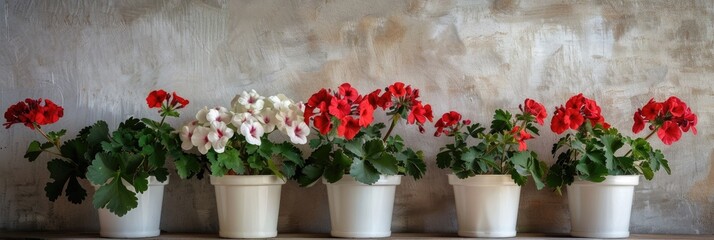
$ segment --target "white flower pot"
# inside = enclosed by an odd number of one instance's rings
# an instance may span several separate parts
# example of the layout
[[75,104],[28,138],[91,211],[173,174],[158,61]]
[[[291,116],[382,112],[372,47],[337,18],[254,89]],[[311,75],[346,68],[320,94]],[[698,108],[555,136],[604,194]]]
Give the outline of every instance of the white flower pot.
[[391,224],[396,186],[401,183],[401,176],[397,175],[393,176],[389,176],[381,175],[379,180],[372,185],[368,185],[358,182],[348,175],[344,175],[342,179],[334,183],[329,183],[323,178],[323,182],[327,187],[329,205],[331,222],[331,235],[335,237],[360,238],[370,238],[389,237],[391,234]]
[[629,229],[631,210],[634,192],[634,187],[639,184],[639,175],[629,175],[627,176],[607,176],[605,181],[597,183],[577,179],[571,185],[567,187],[571,220],[571,235],[578,237],[601,238],[625,238],[629,236]]
[[[100,228],[100,236],[112,238],[135,238],[154,237],[160,235],[160,224],[164,187],[168,183],[168,179],[162,183],[158,181],[152,175],[149,179],[149,185],[146,191],[136,196],[138,199],[137,208],[130,210],[126,215],[119,217],[105,208],[98,209]],[[125,182],[128,189],[133,192],[134,187]],[[95,185],[95,190],[100,186]]]
[[511,179],[510,175],[478,175],[464,179],[460,179],[452,174],[448,175],[449,183],[453,185],[458,223],[458,235],[466,237],[487,237],[491,238],[506,237],[515,237],[520,194],[520,187]]
[[219,236],[225,238],[269,238],[277,236],[277,226],[280,203],[281,192],[281,188],[285,181],[273,175],[226,175],[222,177],[210,176],[210,182],[215,188],[218,215],[219,219]]

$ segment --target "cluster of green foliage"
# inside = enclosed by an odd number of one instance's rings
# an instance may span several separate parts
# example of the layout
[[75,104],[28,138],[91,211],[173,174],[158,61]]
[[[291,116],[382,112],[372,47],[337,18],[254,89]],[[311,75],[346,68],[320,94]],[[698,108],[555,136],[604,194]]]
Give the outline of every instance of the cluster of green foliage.
[[[656,171],[663,169],[669,174],[671,173],[668,163],[660,149],[654,149],[646,139],[625,137],[620,134],[616,128],[605,129],[600,123],[594,126],[587,120],[575,134],[567,134],[552,146],[552,155],[557,157],[556,163],[550,167],[546,180],[548,186],[555,188],[559,193],[564,185],[569,185],[578,177],[583,180],[595,182],[603,182],[606,176],[619,175],[642,175],[648,180],[652,179]],[[629,145],[630,150],[624,154],[618,154],[618,151],[625,151],[624,145]]]
[[[519,142],[511,131],[519,121],[523,123],[522,127],[537,135],[539,130],[533,124],[534,116],[526,114],[517,114],[514,121],[510,112],[498,109],[495,113],[489,132],[478,123],[468,125],[465,132],[459,131],[452,132],[447,135],[454,137],[454,143],[441,148],[440,153],[437,154],[437,167],[442,168],[450,168],[456,176],[461,179],[481,174],[509,174],[517,185],[525,184],[528,176],[532,175],[537,188],[541,190],[545,185],[542,179],[547,168],[546,163],[539,161],[536,153],[529,150],[519,151]],[[472,146],[468,143],[469,138],[477,139],[478,143]]]
[[[236,175],[274,175],[285,180],[293,178],[296,173],[296,169],[304,164],[301,151],[291,143],[287,141],[278,144],[271,142],[268,138],[267,134],[261,138],[261,145],[257,145],[249,144],[242,135],[236,133],[228,146],[223,153],[216,153],[213,148],[202,158],[205,160],[199,160],[196,164],[203,165],[214,176],[223,176],[227,174]],[[177,165],[178,171],[193,172],[200,170],[200,168],[186,169],[181,166]]]
[[[332,129],[326,136],[318,135],[319,138],[310,140],[310,147],[315,149],[307,160],[306,166],[300,170],[297,180],[301,186],[308,186],[323,177],[331,184],[343,178],[344,174],[348,174],[358,181],[365,184],[373,184],[377,182],[381,175],[409,175],[418,180],[424,175],[426,168],[422,151],[415,151],[405,146],[403,139],[398,135],[388,137],[383,142],[381,130],[386,127],[382,122],[362,129],[352,140],[347,140],[337,137],[336,128]],[[336,125],[340,124],[332,122]]]

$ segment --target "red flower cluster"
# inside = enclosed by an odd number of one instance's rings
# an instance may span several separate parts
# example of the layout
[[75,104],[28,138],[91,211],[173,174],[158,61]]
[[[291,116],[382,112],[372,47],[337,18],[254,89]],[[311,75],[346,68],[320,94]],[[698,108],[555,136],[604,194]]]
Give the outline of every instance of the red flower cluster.
[[[435,126],[437,129],[434,136],[438,137],[442,134],[450,135],[452,133],[457,131],[464,125],[470,125],[472,121],[468,120],[461,121],[462,115],[455,111],[451,111],[443,114],[441,118],[436,121]],[[445,130],[446,127],[449,130]]]
[[544,106],[540,103],[534,100],[527,98],[524,103],[524,107],[520,106],[518,107],[522,110],[521,111],[527,114],[534,116],[539,125],[543,125],[544,121],[547,117],[547,112]]
[[583,97],[583,93],[581,93],[570,98],[566,103],[565,107],[561,106],[557,107],[551,122],[551,130],[559,135],[568,129],[577,130],[586,120],[590,121],[592,125],[600,124],[606,129],[611,126],[606,122],[601,114],[601,109],[594,100]]
[[511,134],[515,137],[519,144],[519,151],[523,151],[527,150],[527,145],[525,141],[529,139],[533,139],[532,135],[527,132],[525,128],[522,129],[518,126],[513,126],[515,127],[511,130]]
[[49,99],[45,99],[43,107],[42,103],[42,99],[33,99],[27,98],[24,102],[22,101],[14,105],[10,106],[4,114],[6,121],[7,122],[3,124],[6,129],[14,124],[21,123],[29,128],[34,130],[36,126],[50,124],[57,122],[63,115],[63,108],[57,105]]
[[161,90],[155,90],[150,92],[146,99],[149,108],[162,108],[164,101],[167,105],[166,106],[172,109],[180,109],[184,107],[189,104],[189,101],[181,97],[174,92],[170,96],[165,90],[159,89]]
[[348,83],[344,83],[335,91],[326,89],[322,89],[310,97],[306,105],[304,116],[307,124],[312,119],[314,125],[322,135],[326,135],[334,128],[332,118],[339,120],[339,126],[337,126],[337,134],[349,140],[355,137],[361,128],[369,126],[374,120],[373,114],[375,109],[379,107],[385,110],[388,108],[392,111],[397,111],[401,109],[405,109],[409,112],[407,118],[409,124],[417,124],[422,129],[422,124],[427,120],[431,121],[433,117],[430,104],[423,105],[417,98],[419,97],[419,91],[408,86],[401,82],[397,82],[387,88],[385,92],[381,94],[381,89],[378,89],[365,96],[360,95],[359,92]]
[[669,145],[677,141],[681,138],[682,132],[687,132],[691,129],[694,134],[697,134],[696,125],[698,121],[697,117],[685,103],[676,97],[672,96],[663,102],[657,102],[652,99],[643,107],[635,112],[634,117],[634,123],[632,130],[635,134],[644,129],[646,122],[650,123],[650,130],[657,130],[657,134],[664,144]]

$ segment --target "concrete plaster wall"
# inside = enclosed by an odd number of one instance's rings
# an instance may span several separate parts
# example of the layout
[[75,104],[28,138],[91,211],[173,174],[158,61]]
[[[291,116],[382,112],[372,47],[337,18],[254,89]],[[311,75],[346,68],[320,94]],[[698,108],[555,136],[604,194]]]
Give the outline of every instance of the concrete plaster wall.
[[[637,188],[630,229],[636,233],[669,233],[714,234],[714,159],[712,123],[714,100],[712,76],[714,69],[714,1],[554,1],[550,0],[442,1],[77,1],[0,0],[0,107],[4,108],[27,97],[54,99],[65,108],[65,117],[47,129],[67,128],[70,135],[98,120],[105,120],[113,127],[129,116],[153,117],[153,112],[146,109],[144,98],[150,89],[162,88],[180,93],[192,101],[182,118],[171,123],[182,124],[203,106],[228,105],[234,94],[253,88],[266,95],[280,93],[303,100],[322,87],[334,87],[348,81],[364,92],[400,80],[421,89],[424,101],[432,104],[437,115],[454,108],[475,121],[486,123],[496,108],[516,109],[526,96],[541,101],[551,110],[579,91],[598,100],[608,121],[628,134],[633,112],[653,97],[662,100],[671,95],[681,96],[699,115],[699,135],[686,134],[680,142],[663,150],[671,161],[672,175],[660,172],[652,182],[643,181]],[[97,215],[89,203],[74,205],[63,199],[48,202],[42,190],[48,178],[43,158],[32,164],[22,158],[27,143],[40,137],[22,126],[0,131],[0,230],[58,230],[97,231]],[[452,190],[445,178],[448,171],[437,169],[433,159],[439,148],[448,141],[402,127],[398,130],[412,147],[423,149],[430,165],[427,176],[418,182],[406,178],[397,190],[393,224],[394,232],[455,232],[456,224]],[[217,232],[217,217],[213,187],[206,181],[180,181],[174,174],[165,194],[162,230],[186,232]],[[329,215],[324,184],[301,190],[292,182],[284,187],[278,229],[283,232],[329,232]],[[568,232],[569,222],[566,198],[547,191],[536,191],[532,183],[523,188],[517,230],[528,232]],[[557,138],[545,125],[542,136],[530,144],[550,164],[549,148]],[[654,145],[661,148],[665,145],[655,139]]]

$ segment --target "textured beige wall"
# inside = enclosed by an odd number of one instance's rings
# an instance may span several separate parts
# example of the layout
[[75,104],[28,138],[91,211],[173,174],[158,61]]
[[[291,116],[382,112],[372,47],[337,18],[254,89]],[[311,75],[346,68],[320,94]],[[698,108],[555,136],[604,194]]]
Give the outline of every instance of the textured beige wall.
[[[65,107],[66,115],[54,128],[67,127],[73,136],[80,128],[102,118],[113,126],[129,116],[153,116],[145,107],[144,97],[150,89],[163,88],[181,93],[192,101],[181,121],[187,120],[199,107],[228,103],[235,93],[252,88],[269,95],[280,92],[302,100],[321,87],[335,87],[346,80],[364,92],[399,79],[423,90],[424,101],[432,103],[436,112],[458,109],[477,122],[486,122],[496,108],[514,109],[527,96],[541,101],[550,109],[579,91],[598,100],[608,121],[629,133],[632,112],[652,97],[681,96],[699,115],[699,136],[687,135],[675,145],[664,149],[674,171],[671,176],[659,172],[654,181],[642,183],[637,187],[631,230],[637,233],[671,233],[714,234],[714,158],[712,125],[714,94],[711,81],[714,70],[714,1],[295,1],[16,1],[0,1],[0,104],[3,108],[26,97],[52,98]],[[42,190],[48,178],[44,163],[27,163],[22,157],[26,143],[39,137],[21,126],[0,132],[0,230],[98,230],[97,217],[90,204],[74,205],[62,200],[52,203],[47,201]],[[433,158],[445,140],[399,129],[411,146],[423,149],[430,160],[428,174],[422,181],[405,180],[398,189],[392,229],[397,232],[455,232],[456,224],[452,191],[445,178],[446,171],[436,169]],[[173,175],[165,195],[162,228],[168,231],[218,231],[213,187],[206,181],[180,181]],[[285,232],[329,232],[329,216],[324,185],[301,189],[290,183],[284,189],[278,230]],[[519,231],[540,232],[566,232],[570,229],[566,199],[528,185],[523,188],[518,227]],[[548,150],[556,137],[545,126],[543,136],[531,144],[546,161],[553,162]]]

